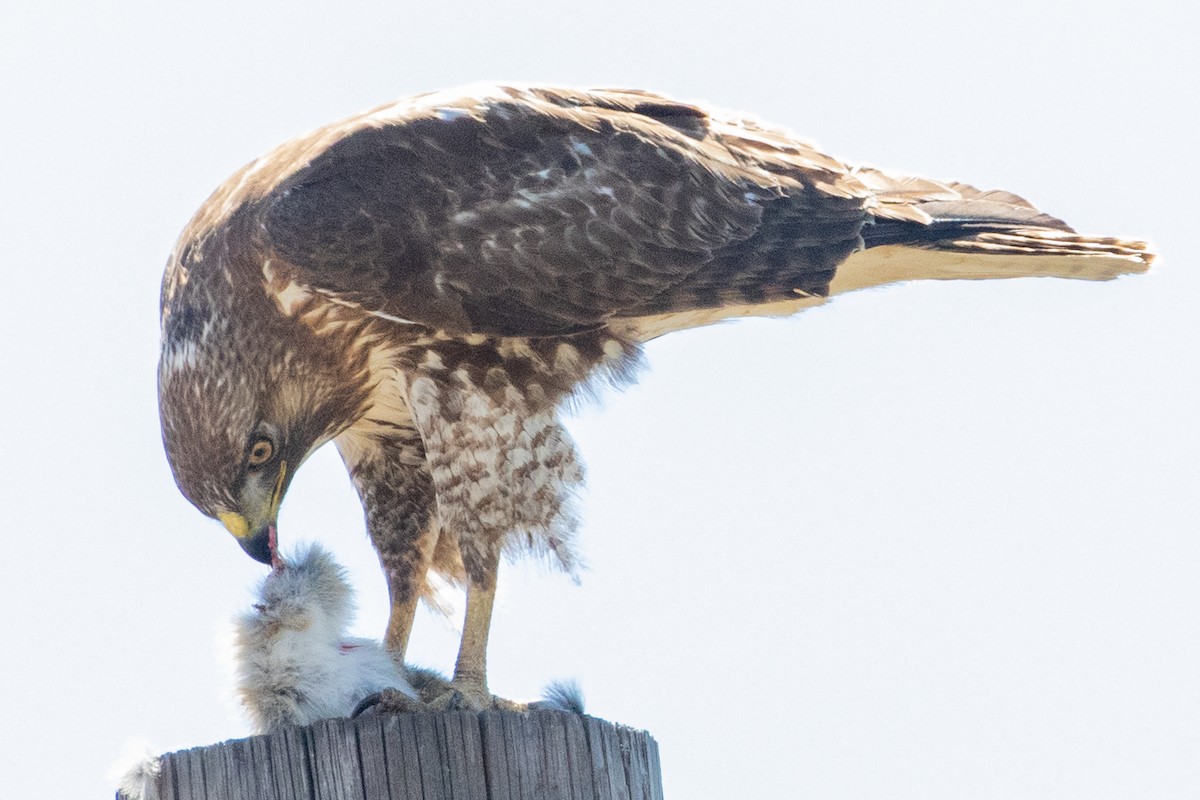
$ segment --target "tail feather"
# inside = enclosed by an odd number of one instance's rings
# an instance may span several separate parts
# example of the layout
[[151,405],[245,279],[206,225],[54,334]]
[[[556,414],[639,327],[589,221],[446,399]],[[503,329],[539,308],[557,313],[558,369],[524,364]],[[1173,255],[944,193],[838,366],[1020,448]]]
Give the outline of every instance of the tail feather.
[[1045,213],[1020,196],[1003,190],[982,190],[961,182],[944,182],[931,179],[904,175],[894,175],[875,168],[860,167],[855,170],[855,176],[872,190],[874,197],[872,212],[875,221],[862,232],[867,247],[909,240],[913,237],[943,238],[959,224],[985,224],[1033,226],[1075,232],[1063,220]]
[[630,314],[625,333],[644,342],[669,332],[746,316],[787,316],[825,302],[831,296],[866,288],[917,280],[956,280],[1046,277],[1105,281],[1123,275],[1148,271],[1154,257],[1147,242],[1109,237],[1092,237],[1079,234],[1065,222],[1038,209],[1022,197],[1003,190],[981,190],[967,184],[891,174],[877,169],[857,166],[852,173],[870,190],[869,217],[861,231],[862,247],[839,264],[827,288],[811,289],[813,274],[803,272],[788,291],[785,276],[774,275],[775,287],[759,287],[757,298],[740,286],[740,297],[731,289],[721,303],[656,313]]
[[1020,196],[1002,190],[981,190],[968,184],[894,175],[872,168],[859,168],[855,174],[875,192],[873,219],[862,231],[865,250],[855,254],[840,266],[830,288],[830,295],[900,281],[927,279],[985,279],[1040,276],[1100,280],[1148,270],[1153,258],[1145,242],[1107,237],[1091,237],[1078,234],[1064,221],[1045,213]]
[[1154,257],[1144,242],[1114,238],[1093,238],[1053,229],[1031,228],[1009,228],[1002,230],[960,231],[958,236],[936,241],[919,240],[911,244],[891,244],[873,247],[856,253],[840,265],[830,288],[831,295],[903,281],[927,280],[997,279],[1021,277],[1050,277],[1091,280],[1109,280],[1122,275],[1148,271]]
[[976,251],[991,253],[1010,253],[1016,255],[1071,255],[1083,257],[1102,256],[1129,259],[1132,265],[1148,267],[1154,256],[1147,251],[1147,243],[1111,237],[1089,237],[1067,232],[1037,228],[1012,228],[1006,230],[982,231],[972,236],[939,243],[934,249],[948,249],[961,252]]

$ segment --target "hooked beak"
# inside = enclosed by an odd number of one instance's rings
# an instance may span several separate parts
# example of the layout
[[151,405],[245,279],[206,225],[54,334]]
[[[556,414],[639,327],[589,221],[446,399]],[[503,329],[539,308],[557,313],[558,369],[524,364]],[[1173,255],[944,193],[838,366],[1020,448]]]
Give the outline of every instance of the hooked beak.
[[281,564],[278,554],[277,543],[276,520],[281,503],[287,471],[287,463],[283,462],[265,515],[266,521],[253,525],[246,515],[235,512],[221,512],[217,514],[219,520],[234,537],[242,548],[249,556],[262,563],[278,568]]
[[231,512],[223,512],[218,514],[218,518],[234,537],[245,552],[254,559],[265,564],[273,564],[273,547],[275,536],[275,524],[271,522],[252,530],[246,517],[240,514]]

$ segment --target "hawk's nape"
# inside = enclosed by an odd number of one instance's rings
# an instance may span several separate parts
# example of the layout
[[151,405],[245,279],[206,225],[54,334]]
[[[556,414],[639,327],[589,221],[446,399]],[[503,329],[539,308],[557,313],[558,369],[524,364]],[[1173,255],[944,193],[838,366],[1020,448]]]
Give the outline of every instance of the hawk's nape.
[[335,442],[363,502],[367,528],[387,577],[392,607],[386,642],[397,659],[404,655],[417,601],[428,592],[431,572],[467,586],[467,612],[450,702],[489,707],[484,659],[499,557],[504,550],[534,550],[571,569],[575,524],[569,498],[583,479],[579,459],[556,414],[560,401],[591,379],[628,380],[642,342],[668,332],[736,316],[790,314],[842,292],[903,280],[1045,276],[1102,280],[1147,269],[1152,257],[1141,242],[1082,236],[1014,194],[846,165],[799,139],[749,120],[638,91],[487,87],[421,96],[387,105],[288,142],[240,170],[212,195],[186,227],[164,274],[159,382],[163,440],[179,488],[203,513],[221,520],[251,555],[271,561],[277,512],[297,467],[322,443]]

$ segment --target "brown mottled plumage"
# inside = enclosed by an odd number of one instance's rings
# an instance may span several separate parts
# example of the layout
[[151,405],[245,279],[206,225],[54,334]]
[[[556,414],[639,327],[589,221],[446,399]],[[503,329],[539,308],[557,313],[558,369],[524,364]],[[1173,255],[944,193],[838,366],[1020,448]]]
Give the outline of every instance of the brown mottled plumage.
[[570,494],[583,478],[576,451],[556,418],[560,401],[591,379],[629,380],[640,343],[667,332],[735,316],[791,314],[837,293],[901,280],[1045,275],[1099,280],[1146,269],[1151,259],[1142,243],[1083,237],[1015,195],[846,165],[799,139],[749,120],[638,91],[486,87],[410,98],[334,124],[283,145],[245,167],[215,192],[186,228],[164,274],[160,400],[165,447],[180,490],[204,513],[220,518],[255,558],[272,560],[278,506],[297,467],[316,447],[334,440],[362,497],[369,532],[387,574],[393,609],[386,643],[402,659],[415,607],[431,570],[467,584],[467,616],[454,683],[471,705],[488,705],[484,659],[498,557],[504,547],[528,546],[573,564]]

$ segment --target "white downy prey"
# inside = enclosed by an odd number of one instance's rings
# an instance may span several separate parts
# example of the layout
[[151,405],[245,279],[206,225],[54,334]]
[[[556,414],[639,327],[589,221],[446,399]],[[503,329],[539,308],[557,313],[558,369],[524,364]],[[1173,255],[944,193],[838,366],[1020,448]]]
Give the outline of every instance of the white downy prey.
[[385,689],[394,689],[415,699],[417,695],[403,672],[377,641],[350,637],[346,634],[354,612],[353,593],[343,570],[324,549],[314,544],[286,559],[259,584],[256,604],[236,620],[235,637],[237,691],[257,733],[268,733],[290,725],[304,725],[323,719],[349,716],[358,703],[367,696]]

